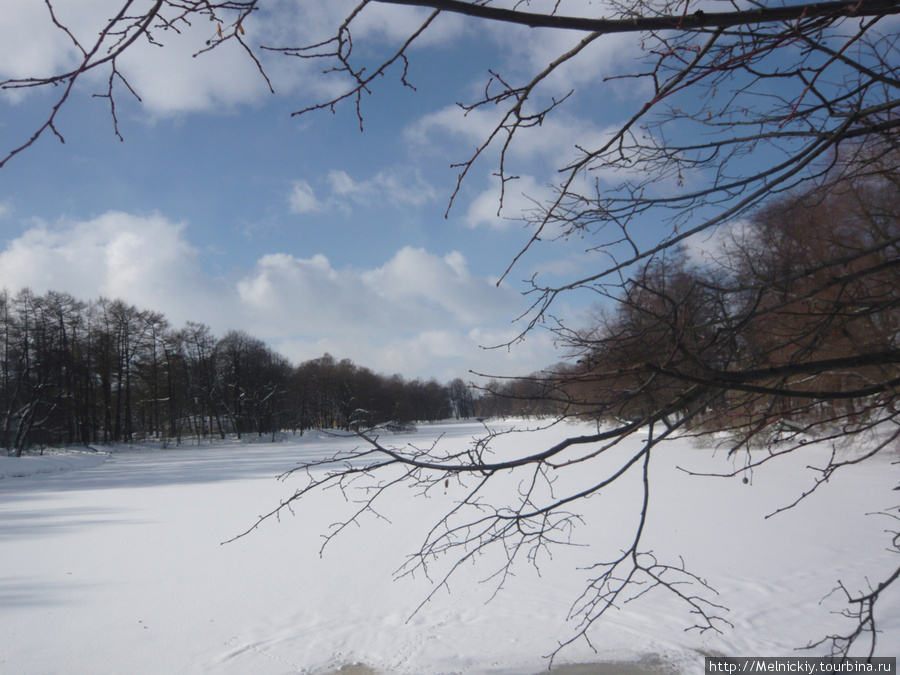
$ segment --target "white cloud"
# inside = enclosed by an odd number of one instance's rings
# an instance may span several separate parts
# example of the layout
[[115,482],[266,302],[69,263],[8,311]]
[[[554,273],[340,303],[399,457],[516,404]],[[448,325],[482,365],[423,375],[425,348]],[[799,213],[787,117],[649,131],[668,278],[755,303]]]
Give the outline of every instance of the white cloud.
[[240,307],[251,332],[273,341],[288,356],[297,362],[329,352],[340,358],[346,357],[379,371],[447,377],[463,375],[469,369],[514,372],[529,371],[555,357],[543,341],[537,353],[516,349],[509,353],[485,352],[479,336],[514,335],[510,322],[522,308],[522,296],[508,288],[498,288],[488,280],[470,274],[464,256],[455,251],[441,257],[419,248],[404,247],[383,265],[372,269],[335,269],[326,257],[319,255],[306,259],[280,254],[265,256],[237,285]]
[[306,181],[301,179],[293,182],[288,201],[291,212],[299,214],[329,210],[350,213],[354,207],[370,207],[387,205],[393,207],[421,206],[435,200],[439,194],[434,187],[424,179],[418,171],[411,167],[393,167],[379,172],[370,178],[358,180],[352,177],[345,170],[331,170],[325,177],[327,196],[320,198],[315,189]]
[[545,275],[558,277],[568,280],[588,276],[589,272],[609,265],[610,260],[604,252],[593,251],[570,252],[564,257],[542,260],[532,265],[531,269],[534,273],[543,277]]
[[457,250],[441,258],[418,248],[404,247],[385,265],[362,275],[361,279],[380,299],[396,308],[397,315],[404,315],[412,311],[418,316],[427,319],[432,326],[470,327],[484,321],[485,317],[500,311],[512,301],[510,290],[494,288],[488,280],[469,275],[465,258]]
[[[166,5],[160,11],[175,29],[152,28],[155,45],[140,37],[122,56],[117,67],[141,97],[146,110],[159,117],[194,111],[227,109],[234,106],[253,104],[266,95],[267,86],[254,61],[237,42],[230,41],[210,52],[195,57],[216,34],[216,24],[195,16],[190,25],[177,20],[180,9]],[[268,0],[244,22],[246,44],[251,46],[279,93],[290,93],[304,100],[338,92],[344,80],[333,73],[324,76],[318,62],[256,49],[260,46],[303,46],[329,39],[357,4],[357,0]],[[5,0],[0,17],[0,79],[48,76],[73,68],[82,54],[67,33],[53,25],[47,6],[36,0]],[[479,31],[500,47],[509,68],[535,70],[581,36],[565,31],[536,31],[475,21],[444,12],[414,44],[414,49],[452,47],[464,33]],[[430,10],[373,3],[357,16],[352,26],[356,43],[365,43],[374,53],[396,47],[420,26]],[[611,36],[599,41],[603,44],[559,76],[553,91],[575,84],[597,81],[637,52],[636,38]],[[91,48],[101,29],[121,7],[120,0],[81,0],[53,3],[57,18],[86,49]],[[99,90],[104,87],[109,71],[98,71],[88,77]],[[221,13],[226,30],[237,14]],[[101,53],[120,36],[111,36]],[[18,90],[17,97],[27,95],[27,90]],[[584,60],[596,65],[584,69]],[[415,53],[415,58],[432,58]]]
[[333,170],[328,173],[328,178],[333,194],[340,196],[347,196],[360,193],[364,190],[343,170]]
[[[536,161],[554,171],[567,165],[584,154],[582,149],[592,150],[603,145],[618,128],[615,124],[599,128],[594,120],[576,116],[561,111],[549,115],[540,126],[520,128],[506,151],[507,160],[523,161]],[[404,138],[419,151],[442,143],[452,143],[458,148],[465,141],[465,148],[471,148],[470,154],[492,134],[502,118],[498,110],[477,109],[466,113],[457,106],[448,106],[440,110],[423,116],[404,130]],[[501,133],[496,142],[495,152],[499,152],[499,144],[506,141],[506,135]],[[456,156],[456,161],[462,161],[468,157]]]
[[[77,48],[60,30],[54,27],[46,4],[29,0],[4,0],[3,9],[0,13],[0,79],[19,79],[49,75],[73,64],[77,54]],[[85,22],[90,23],[90,17],[105,12],[104,7],[109,5],[110,1],[84,0],[79,6],[79,11],[72,19],[72,30],[77,35],[84,34]]]
[[484,225],[496,230],[504,230],[514,225],[522,227],[526,215],[530,214],[541,204],[551,198],[552,192],[549,187],[539,185],[532,176],[523,175],[506,183],[501,206],[501,180],[495,176],[491,176],[487,182],[488,187],[472,200],[463,219],[465,225],[472,228]]
[[163,311],[172,319],[179,322],[189,319],[198,308],[207,304],[212,311],[219,311],[217,283],[200,275],[200,253],[184,239],[185,224],[172,223],[160,215],[140,216],[118,212],[109,212],[93,220],[77,222],[63,221],[52,225],[40,222],[9,243],[0,254],[0,285],[11,290],[29,287],[39,294],[51,290],[64,291],[85,300],[101,296],[118,297],[143,307]]
[[[645,95],[650,91],[650,82],[642,80],[607,81],[606,78],[634,70],[637,61],[643,54],[642,35],[633,33],[606,34],[594,39],[572,60],[561,64],[550,75],[544,76],[538,88],[530,93],[530,101],[549,101],[551,97],[559,98],[581,87],[602,85],[607,91],[606,101],[613,97],[625,99]],[[535,29],[498,22],[485,21],[479,23],[487,38],[495,44],[503,57],[502,62],[490,65],[505,79],[520,87],[546,69],[548,65],[575,48],[588,36],[587,32],[567,30]],[[553,0],[529,0],[527,8],[517,0],[498,1],[497,6],[545,14],[605,18],[621,18],[621,5],[603,0],[567,0],[563,3]]]
[[745,241],[751,234],[752,230],[748,221],[740,220],[720,225],[710,230],[704,231],[687,238],[683,243],[688,259],[693,263],[699,265],[708,265],[720,262],[726,257],[729,249],[733,249],[737,242]]
[[[603,83],[604,79],[631,70],[642,53],[640,36],[632,33],[603,35],[584,48],[575,58],[561,65],[543,81],[533,96],[544,98],[564,96],[574,89]],[[578,32],[558,30],[535,30],[525,27],[490,24],[486,27],[494,40],[500,46],[505,57],[505,64],[499,68],[505,79],[515,78],[516,84],[523,84],[545,69],[549,64],[578,46],[587,34]],[[606,85],[609,91],[618,95],[631,96],[648,90],[648,84],[638,80],[625,89],[614,82]],[[596,16],[596,9],[587,9],[585,15]],[[566,14],[578,14],[568,6]]]
[[519,302],[519,296],[506,289],[497,289],[489,281],[469,275],[462,255],[456,252],[441,257],[416,248],[404,247],[382,266],[367,270],[348,269],[336,270],[322,254],[304,260],[285,254],[266,255],[258,261],[253,271],[242,278],[237,285],[240,302],[250,320],[267,334],[283,338],[302,336],[309,338],[330,335],[344,337],[363,331],[370,337],[445,327],[454,330],[468,329],[484,321],[492,322],[509,305]]
[[[212,109],[255,101],[267,89],[254,64],[237,44],[230,44],[209,54],[193,57],[215,33],[214,24],[204,21],[194,21],[191,25],[175,21],[176,30],[152,29],[153,36],[164,48],[140,38],[118,59],[118,69],[142,99],[146,109],[157,115],[170,115],[179,112]],[[53,25],[47,5],[31,0],[6,0],[0,16],[0,77],[26,78],[51,76],[73,68],[83,56],[68,33]],[[114,0],[79,0],[79,3],[53,3],[55,16],[86,51],[91,49],[109,18],[121,10],[121,3]],[[85,76],[93,88],[102,89],[109,75],[108,70],[92,72]],[[98,53],[105,53],[121,36],[115,35],[109,37]],[[120,96],[129,96],[122,87]]]
[[[267,95],[268,87],[253,59],[237,41],[229,41],[209,52],[198,55],[217,34],[216,24],[200,16],[193,17],[190,24],[176,20],[182,10],[165,4],[160,15],[174,27],[167,30],[159,28],[160,19],[151,28],[154,44],[141,37],[118,59],[117,68],[141,98],[145,110],[155,117],[198,111],[221,111],[240,105],[252,105]],[[71,70],[81,58],[81,53],[67,33],[53,24],[46,4],[33,0],[4,0],[0,21],[0,79],[44,77]],[[260,45],[293,46],[313,43],[331,35],[355,4],[355,0],[331,0],[327,2],[296,2],[292,0],[269,0],[243,23],[245,43],[255,49]],[[323,77],[318,64],[259,49],[255,52],[278,92],[318,95],[322,87],[334,87],[333,77]],[[76,2],[57,2],[53,5],[57,20],[87,49],[91,49],[109,19],[122,9],[120,0],[80,0]],[[103,90],[109,75],[108,68],[84,76],[92,90]],[[219,10],[225,30],[238,14]],[[98,52],[103,54],[120,36],[114,34]],[[16,90],[13,100],[26,96],[30,90]],[[119,89],[120,98],[130,96],[123,87]]]
[[481,108],[466,112],[457,105],[450,105],[421,117],[403,131],[405,139],[419,148],[426,149],[442,138],[446,140],[448,135],[455,136],[454,142],[465,141],[471,146],[472,151],[487,139],[501,119],[498,110]]
[[[357,40],[363,39],[376,40],[398,45],[407,40],[425,21],[434,10],[429,9],[371,3],[366,8],[353,23],[352,29]],[[460,36],[467,26],[465,18],[452,13],[446,12],[441,14],[417,40],[413,46],[426,47],[445,45]]]
[[314,190],[305,180],[296,180],[293,185],[289,198],[290,209],[294,213],[305,213],[318,211],[322,209],[322,205],[316,197]]
[[395,167],[376,173],[372,178],[358,181],[342,170],[331,170],[328,175],[328,180],[333,196],[338,203],[346,205],[348,200],[362,206],[366,206],[384,202],[396,206],[410,205],[419,206],[435,199],[438,193],[421,175],[418,171],[410,167]]
[[[609,142],[618,129],[615,125],[600,127],[595,121],[557,110],[547,117],[540,126],[519,128],[509,146],[503,149],[503,170],[507,178],[501,207],[501,180],[496,174],[501,164],[500,155],[502,144],[508,140],[502,131],[495,140],[494,145],[480,156],[466,177],[466,186],[479,185],[482,190],[471,199],[462,218],[467,227],[486,226],[496,230],[508,229],[557,199],[561,186],[565,185],[568,193],[585,195],[589,199],[595,198],[598,187],[616,186],[627,177],[628,170],[599,166],[586,171],[582,169],[573,177],[568,169]],[[459,162],[465,162],[474,156],[475,149],[488,139],[501,121],[497,110],[479,108],[466,114],[457,106],[450,106],[423,116],[405,129],[405,140],[412,145],[417,153],[434,152],[439,148]],[[485,165],[490,176],[479,184],[475,175]],[[463,198],[457,198],[456,205],[463,204]]]
[[162,312],[177,326],[188,320],[206,323],[219,335],[232,328],[244,329],[264,340],[296,362],[319,356],[326,351],[380,371],[443,378],[464,375],[468,369],[518,374],[549,363],[555,358],[544,337],[508,353],[480,348],[513,338],[517,328],[510,323],[523,308],[523,299],[517,292],[470,273],[465,257],[456,251],[440,256],[418,248],[404,247],[383,264],[369,269],[337,268],[323,255],[301,258],[279,252],[261,257],[250,270],[229,281],[212,277],[202,271],[200,251],[187,240],[189,227],[156,214],[144,216],[111,212],[86,221],[35,222],[0,252],[0,286],[14,292],[26,286],[39,293],[57,289],[88,301],[103,295]]
[[350,213],[356,207],[368,208],[373,206],[388,205],[394,207],[421,206],[435,200],[438,194],[434,187],[427,182],[416,169],[409,167],[395,167],[378,172],[370,178],[359,180],[353,178],[345,170],[331,170],[325,178],[328,195],[320,200],[315,190],[307,181],[301,179],[293,182],[288,201],[291,211],[298,214],[328,210],[338,210]]

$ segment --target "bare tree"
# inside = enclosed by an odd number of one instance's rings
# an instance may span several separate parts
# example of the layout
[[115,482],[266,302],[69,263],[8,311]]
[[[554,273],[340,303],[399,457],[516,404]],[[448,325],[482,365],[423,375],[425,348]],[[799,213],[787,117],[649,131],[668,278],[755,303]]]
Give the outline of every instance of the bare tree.
[[[491,67],[482,98],[459,105],[466,114],[488,110],[496,121],[472,154],[459,159],[459,175],[450,206],[475,162],[494,150],[503,199],[517,178],[510,150],[522,134],[534,133],[580,91],[557,96],[552,85],[559,70],[583,58],[610,33],[636,32],[644,51],[639,65],[606,81],[630,80],[648,96],[598,145],[574,147],[575,159],[559,168],[552,196],[523,215],[529,235],[504,274],[538,241],[583,237],[587,251],[604,253],[610,261],[586,276],[552,286],[532,277],[533,304],[520,336],[547,322],[582,360],[582,367],[530,379],[556,382],[552,395],[566,415],[591,415],[607,423],[599,432],[498,462],[490,457],[490,435],[467,452],[449,456],[439,449],[391,448],[368,436],[371,448],[352,459],[370,463],[330,463],[295,495],[368,475],[377,487],[362,512],[394,485],[413,483],[427,491],[454,477],[471,476],[470,491],[433,530],[413,559],[420,567],[436,556],[453,555],[459,564],[490,547],[504,548],[510,565],[562,540],[577,520],[577,502],[635,470],[643,474],[640,522],[621,556],[596,563],[597,576],[573,606],[580,638],[616,602],[654,588],[682,598],[701,630],[720,630],[725,621],[697,578],[679,562],[659,560],[642,539],[650,490],[649,467],[656,447],[678,432],[733,431],[732,453],[764,438],[790,453],[810,435],[834,439],[849,433],[870,439],[866,457],[893,446],[897,438],[895,390],[900,362],[895,326],[898,211],[891,206],[900,173],[898,39],[891,15],[900,12],[896,1],[777,6],[760,3],[719,14],[673,2],[609,3],[606,17],[562,15],[565,3],[549,3],[546,13],[526,12],[527,6],[453,0],[384,0],[434,10],[397,50],[382,61],[366,62],[354,51],[353,24],[374,0],[361,2],[327,42],[280,51],[293,57],[323,59],[352,83],[344,93],[300,111],[327,110],[345,102],[355,106],[362,125],[364,98],[392,67],[405,85],[411,47],[441,12],[456,12],[481,20],[582,32],[582,40],[519,82]],[[753,275],[735,250],[707,270],[690,271],[678,249],[684,245],[726,231],[754,212],[756,242],[734,236],[738,251],[761,245],[776,268]],[[545,489],[561,471],[580,471],[629,436],[650,429],[639,450],[580,492],[562,495]],[[586,288],[608,304],[607,321],[590,327],[566,326],[550,314],[558,297]],[[829,639],[835,653],[846,654],[864,638],[874,655],[877,638],[871,608],[896,572],[863,599],[855,633]],[[833,222],[805,257],[776,247],[828,214]],[[528,488],[512,501],[493,501],[484,496],[498,475],[514,470]],[[764,222],[779,211],[777,238],[768,240]],[[822,471],[822,481],[847,462],[833,461]],[[640,236],[650,226],[655,236]]]

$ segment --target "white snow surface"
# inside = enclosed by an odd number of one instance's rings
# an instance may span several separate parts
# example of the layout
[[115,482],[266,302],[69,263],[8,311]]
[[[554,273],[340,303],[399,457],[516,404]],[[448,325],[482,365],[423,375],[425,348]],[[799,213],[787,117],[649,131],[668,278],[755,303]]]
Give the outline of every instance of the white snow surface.
[[0,479],[33,476],[33,475],[69,471],[77,469],[92,468],[104,462],[107,452],[74,450],[56,451],[51,450],[42,455],[28,455],[18,458],[0,455]]
[[[383,675],[519,675],[547,671],[547,656],[578,627],[566,615],[591,576],[600,548],[628,546],[639,506],[627,493],[641,478],[578,505],[585,518],[573,538],[585,546],[556,548],[535,567],[523,563],[495,596],[497,559],[489,554],[464,567],[416,613],[439,577],[394,575],[444,510],[464,493],[452,482],[444,493],[425,498],[404,487],[383,501],[379,515],[345,531],[320,553],[324,532],[358,506],[334,489],[308,497],[279,520],[268,520],[248,535],[226,544],[303,485],[301,477],[276,478],[302,460],[358,446],[359,440],[314,432],[273,443],[222,443],[59,453],[44,457],[0,458],[0,636],[0,674],[335,673],[359,663]],[[552,664],[644,661],[678,673],[702,673],[703,653],[736,656],[791,656],[822,653],[795,650],[850,625],[836,612],[844,607],[840,592],[829,595],[839,580],[853,592],[885,578],[900,562],[887,550],[895,521],[877,513],[898,506],[896,454],[886,453],[845,469],[793,509],[765,518],[810,488],[832,449],[815,444],[753,470],[751,479],[693,476],[681,470],[728,472],[734,466],[725,453],[683,439],[658,447],[651,463],[652,488],[645,542],[661,560],[684,564],[719,592],[709,598],[728,608],[721,633],[687,630],[695,623],[686,606],[658,590],[613,610],[589,632],[592,646],[581,640],[561,651]],[[390,443],[466,445],[485,431],[481,424],[459,422],[419,427],[417,434],[395,436]],[[900,588],[891,588],[878,609],[878,656],[900,656]],[[541,449],[565,436],[591,432],[588,426],[559,425],[536,433],[506,436],[498,442]],[[526,421],[496,423],[524,428]]]

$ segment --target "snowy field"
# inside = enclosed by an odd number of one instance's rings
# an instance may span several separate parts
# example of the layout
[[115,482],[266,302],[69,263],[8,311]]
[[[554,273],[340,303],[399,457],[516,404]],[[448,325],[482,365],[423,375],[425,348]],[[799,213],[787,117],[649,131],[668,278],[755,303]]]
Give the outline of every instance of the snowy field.
[[[565,618],[589,574],[580,568],[591,562],[592,547],[626,539],[635,514],[629,503],[614,496],[584,502],[585,523],[575,537],[590,546],[561,549],[535,569],[524,565],[491,602],[494,585],[480,582],[494,570],[488,561],[462,569],[449,588],[412,615],[433,586],[425,576],[393,578],[405,555],[415,550],[440,509],[454,498],[422,499],[405,490],[381,506],[383,518],[349,530],[319,554],[323,533],[352,507],[335,491],[313,496],[280,521],[270,520],[244,538],[222,545],[294,492],[301,479],[276,480],[276,476],[303,458],[357,445],[355,440],[312,434],[276,443],[200,445],[0,460],[0,674],[331,673],[521,675],[547,671],[546,656],[575,629]],[[564,650],[553,665],[633,662],[674,672],[701,673],[704,652],[735,656],[793,656],[797,648],[843,627],[838,596],[822,601],[841,579],[852,591],[884,577],[899,561],[886,551],[892,520],[868,514],[898,505],[896,456],[877,457],[834,476],[828,485],[790,511],[765,519],[810,486],[829,449],[813,447],[754,471],[751,480],[693,477],[676,468],[724,471],[732,466],[723,453],[677,441],[655,453],[647,540],[659,557],[678,558],[720,592],[715,600],[730,608],[725,616],[733,626],[718,634],[685,631],[694,623],[686,608],[662,594],[650,594],[609,614],[590,635],[596,652],[582,641]],[[879,656],[900,656],[900,589],[894,589],[879,608]],[[416,436],[396,436],[392,442],[427,443],[444,433],[443,444],[468,444],[482,429],[475,422],[420,427]],[[564,426],[515,439],[542,445],[582,430]],[[607,672],[581,667],[568,672]]]

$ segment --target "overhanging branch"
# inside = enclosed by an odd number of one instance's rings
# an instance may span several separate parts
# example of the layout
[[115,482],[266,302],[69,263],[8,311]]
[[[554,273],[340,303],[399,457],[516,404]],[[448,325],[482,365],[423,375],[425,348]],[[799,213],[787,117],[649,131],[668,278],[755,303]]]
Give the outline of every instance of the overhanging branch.
[[541,27],[604,33],[626,33],[677,29],[684,30],[707,28],[721,28],[783,22],[826,17],[855,17],[880,16],[900,13],[900,0],[856,0],[801,4],[782,7],[759,8],[743,11],[715,13],[708,13],[701,10],[692,14],[622,19],[610,19],[552,15],[519,11],[475,4],[458,0],[373,0],[382,3],[425,7],[457,13],[478,18],[536,27]]

